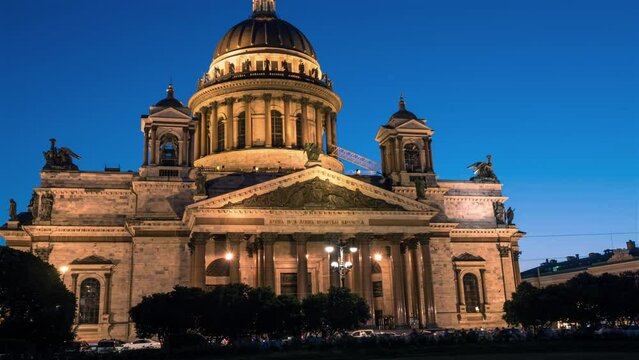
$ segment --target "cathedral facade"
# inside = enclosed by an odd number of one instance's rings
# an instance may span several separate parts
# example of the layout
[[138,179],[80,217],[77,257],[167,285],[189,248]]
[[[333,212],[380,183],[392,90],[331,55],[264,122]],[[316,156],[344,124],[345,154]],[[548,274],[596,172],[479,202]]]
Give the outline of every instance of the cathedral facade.
[[31,252],[58,268],[64,282],[78,299],[77,334],[81,339],[96,340],[105,338],[132,339],[136,335],[128,313],[145,295],[169,291],[177,285],[204,288],[233,283],[272,288],[276,293],[304,298],[310,294],[328,291],[331,286],[345,286],[366,299],[371,309],[371,327],[472,328],[503,326],[503,305],[520,281],[518,259],[521,233],[513,223],[513,213],[505,210],[501,184],[493,172],[491,160],[473,165],[476,176],[463,182],[437,179],[431,146],[435,132],[407,108],[402,98],[397,112],[381,125],[375,140],[379,143],[382,161],[379,175],[345,175],[338,144],[338,116],[343,102],[333,90],[332,80],[323,72],[313,47],[302,32],[276,15],[274,0],[253,0],[253,15],[227,32],[217,46],[211,66],[197,84],[197,90],[186,105],[176,99],[173,87],[141,120],[143,164],[137,173],[112,170],[101,172],[80,171],[73,163],[74,152],[51,143],[39,186],[35,188],[28,212],[13,215],[0,231],[10,247]]

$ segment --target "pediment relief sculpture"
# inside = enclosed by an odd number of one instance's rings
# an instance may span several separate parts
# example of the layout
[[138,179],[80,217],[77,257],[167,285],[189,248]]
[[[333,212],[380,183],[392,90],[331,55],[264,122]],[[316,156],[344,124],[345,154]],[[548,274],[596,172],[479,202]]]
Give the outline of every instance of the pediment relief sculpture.
[[379,211],[406,211],[403,207],[389,203],[385,201],[367,196],[358,190],[351,190],[334,184],[327,180],[322,180],[318,177],[311,180],[300,182],[288,187],[280,188],[266,194],[253,196],[239,203],[229,204],[223,208],[257,208],[280,209],[294,209],[303,210],[307,209],[340,210]]

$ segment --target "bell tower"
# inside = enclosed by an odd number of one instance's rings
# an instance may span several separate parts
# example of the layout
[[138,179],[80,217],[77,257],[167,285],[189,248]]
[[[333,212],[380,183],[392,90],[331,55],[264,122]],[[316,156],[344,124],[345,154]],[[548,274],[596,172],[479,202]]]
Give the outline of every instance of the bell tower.
[[402,95],[399,102],[399,111],[392,115],[388,122],[380,128],[375,140],[379,143],[382,157],[382,172],[385,177],[392,179],[393,185],[400,186],[414,186],[417,179],[423,180],[426,186],[436,186],[436,176],[434,172],[432,152],[432,136],[435,132],[427,126],[425,119],[418,119],[416,115],[406,109],[406,104]]
[[150,178],[158,177],[163,178],[187,178],[194,161],[194,142],[195,122],[188,108],[183,105],[174,95],[175,89],[169,84],[166,97],[150,108],[149,114],[141,116],[141,129],[144,135],[144,159],[140,175]]

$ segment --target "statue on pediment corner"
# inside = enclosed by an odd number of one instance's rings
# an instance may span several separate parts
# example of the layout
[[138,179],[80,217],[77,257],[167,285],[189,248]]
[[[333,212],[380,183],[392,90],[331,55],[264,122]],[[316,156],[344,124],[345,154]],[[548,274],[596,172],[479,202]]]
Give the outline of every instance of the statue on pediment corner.
[[196,191],[195,195],[198,196],[207,196],[207,192],[206,185],[207,178],[200,168],[198,168],[196,172],[195,182],[196,186]]
[[17,205],[15,200],[14,199],[10,199],[9,204],[9,220],[12,221],[16,221],[17,219]]
[[494,171],[492,160],[492,155],[487,155],[487,161],[483,162],[477,162],[468,166],[468,169],[472,169],[475,176],[470,179],[470,181],[481,183],[500,183]]
[[497,225],[502,225],[506,224],[506,214],[504,204],[500,201],[495,201],[497,202],[493,202],[494,217],[495,215]]
[[73,159],[78,159],[82,158],[70,149],[65,147],[57,148],[56,145],[56,139],[50,139],[51,145],[50,149],[43,153],[46,163],[42,170],[51,171],[79,171],[78,167],[73,163]]
[[511,207],[510,206],[506,212],[506,221],[508,226],[514,225],[515,213],[515,209],[514,209]]
[[28,206],[28,209],[31,214],[33,219],[37,219],[38,215],[39,207],[39,197],[37,193],[33,191],[32,196],[30,202]]

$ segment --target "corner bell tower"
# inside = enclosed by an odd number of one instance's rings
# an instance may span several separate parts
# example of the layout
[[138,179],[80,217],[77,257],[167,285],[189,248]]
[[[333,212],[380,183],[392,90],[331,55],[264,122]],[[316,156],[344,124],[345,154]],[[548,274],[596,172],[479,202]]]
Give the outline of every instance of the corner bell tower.
[[174,87],[169,83],[166,97],[150,108],[148,115],[143,115],[141,121],[141,129],[144,134],[144,158],[142,167],[140,172],[141,176],[149,178],[187,178],[194,161],[194,155],[193,141],[195,129],[195,122],[191,115],[190,110],[174,97]]
[[406,104],[402,95],[399,104],[399,111],[392,115],[387,124],[381,126],[375,140],[379,143],[382,157],[382,172],[385,177],[392,179],[393,185],[400,186],[413,186],[418,178],[424,180],[426,186],[436,186],[436,176],[434,172],[432,152],[432,136],[435,132],[426,125],[426,119],[419,120],[416,115],[406,109]]

